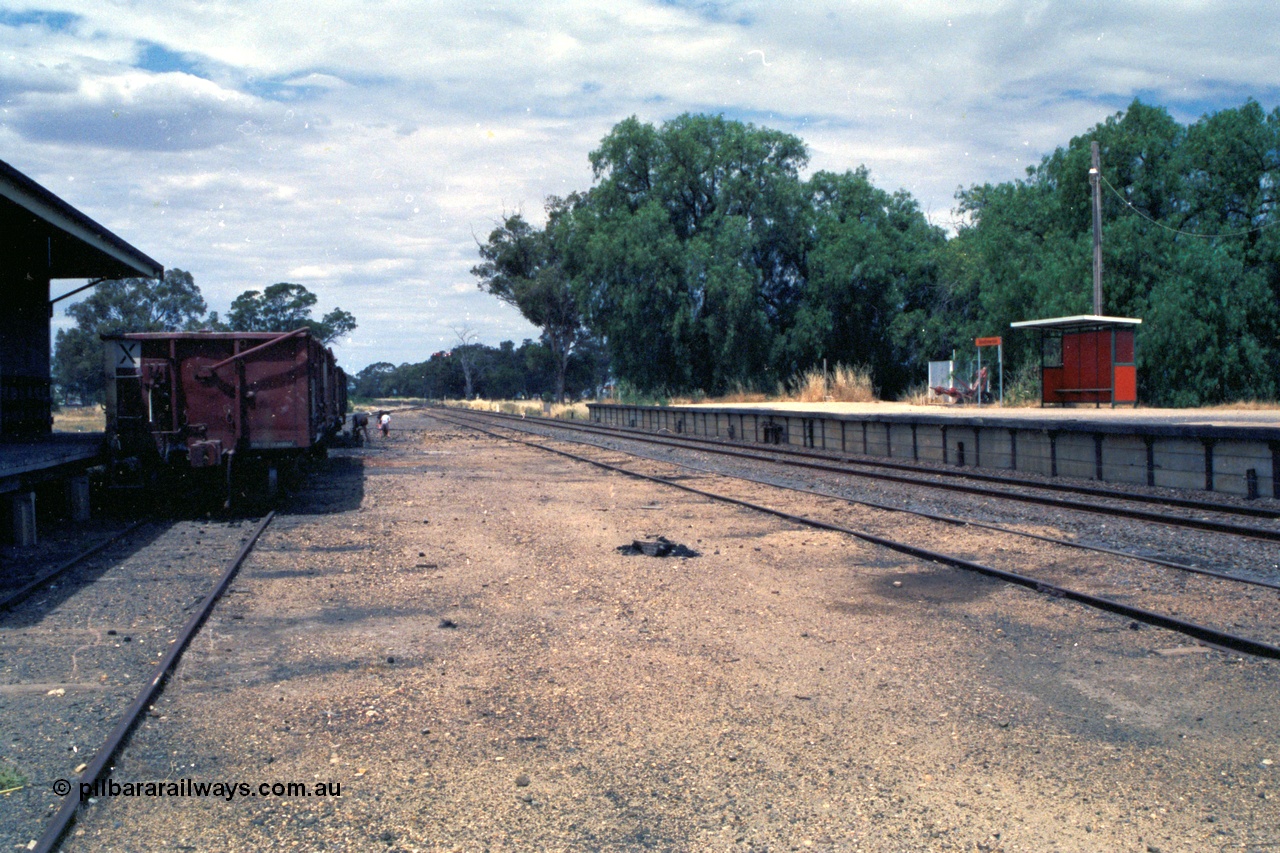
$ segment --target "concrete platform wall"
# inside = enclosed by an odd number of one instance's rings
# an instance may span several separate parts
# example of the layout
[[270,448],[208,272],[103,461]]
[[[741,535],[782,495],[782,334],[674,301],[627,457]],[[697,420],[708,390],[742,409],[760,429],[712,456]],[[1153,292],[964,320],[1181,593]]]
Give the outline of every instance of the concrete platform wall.
[[1280,430],[1139,423],[1038,422],[1028,418],[1013,419],[891,415],[878,418],[834,413],[758,410],[736,407],[696,409],[604,404],[590,404],[591,420],[606,425],[759,444],[774,444],[838,453],[1099,481],[1280,498]]

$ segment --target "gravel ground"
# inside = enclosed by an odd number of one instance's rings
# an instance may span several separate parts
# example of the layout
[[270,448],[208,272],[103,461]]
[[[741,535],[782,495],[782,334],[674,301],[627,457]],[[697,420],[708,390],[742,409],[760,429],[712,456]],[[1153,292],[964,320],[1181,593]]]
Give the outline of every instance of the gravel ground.
[[[1179,528],[1088,512],[1066,512],[1023,502],[964,495],[879,480],[801,469],[606,436],[591,435],[538,423],[530,426],[540,435],[585,439],[603,448],[643,454],[651,463],[600,452],[580,443],[559,445],[576,454],[618,460],[631,470],[862,530],[889,539],[920,545],[1062,586],[1069,587],[1280,645],[1280,558],[1280,544],[1232,535]],[[1270,589],[1173,569],[1146,561],[1046,543],[1036,536],[1175,562],[1272,584]],[[751,482],[710,476],[717,472],[838,497],[828,501],[759,486]],[[1026,537],[975,526],[949,524],[917,516],[914,512],[937,513],[956,520],[993,524]],[[909,515],[880,508],[896,507],[913,511]],[[1168,490],[1141,490],[1158,496]]]
[[61,521],[50,524],[43,518],[39,533],[39,540],[36,546],[22,547],[11,544],[0,545],[0,599],[5,598],[36,578],[52,570],[87,550],[106,541],[129,528],[129,522],[122,518],[95,517],[86,522],[76,523]]
[[[63,846],[68,850],[239,849],[384,850],[1270,850],[1280,846],[1280,665],[1194,647],[1180,637],[956,571],[915,561],[832,533],[817,532],[445,425],[425,414],[398,414],[395,425],[423,427],[339,455],[272,525],[113,770],[115,782],[209,782],[339,784],[341,796],[102,796],[85,809]],[[617,547],[658,534],[685,545],[700,556],[662,559],[621,554]]]
[[[73,780],[79,766],[90,760],[136,695],[188,617],[190,606],[201,601],[254,525],[238,519],[227,521],[194,520],[146,523],[0,614],[0,783],[0,849],[21,849],[42,833],[44,824],[62,800],[53,790],[55,780]],[[80,536],[55,536],[50,551],[62,552]],[[84,536],[100,535],[108,525],[94,525]]]

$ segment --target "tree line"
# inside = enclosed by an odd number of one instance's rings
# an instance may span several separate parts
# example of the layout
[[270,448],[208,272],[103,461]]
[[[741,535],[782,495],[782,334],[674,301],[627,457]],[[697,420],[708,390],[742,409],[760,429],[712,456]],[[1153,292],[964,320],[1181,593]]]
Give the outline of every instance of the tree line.
[[1146,405],[1188,406],[1276,396],[1280,355],[1280,246],[1276,206],[1280,175],[1280,109],[1269,113],[1253,100],[1183,126],[1164,109],[1136,101],[1030,167],[1023,178],[958,190],[954,234],[931,223],[908,192],[877,189],[865,168],[801,177],[808,151],[798,137],[717,116],[686,114],[656,127],[632,117],[617,124],[590,156],[595,181],[587,190],[546,200],[546,224],[536,228],[520,214],[505,215],[479,248],[481,262],[473,270],[481,289],[516,307],[543,332],[543,343],[563,366],[580,346],[600,346],[619,381],[641,392],[724,392],[739,386],[765,388],[826,360],[868,366],[883,397],[894,397],[927,377],[927,363],[972,347],[973,337],[1003,335],[1009,365],[1039,364],[1035,332],[1010,333],[1012,321],[1092,313],[1090,143],[1099,142],[1102,153],[1104,314],[1143,318],[1138,340],[1139,396]]
[[496,348],[479,343],[466,339],[451,350],[434,353],[424,362],[395,365],[388,362],[371,363],[350,379],[352,397],[365,400],[400,396],[433,399],[468,399],[476,396],[491,399],[553,399],[597,394],[608,379],[608,366],[602,350],[588,343],[576,348],[566,362],[562,374],[560,358],[543,342],[526,340],[517,348],[512,341],[503,341]]
[[166,270],[162,279],[130,278],[99,282],[87,298],[68,307],[67,314],[76,320],[76,326],[56,332],[52,367],[53,379],[62,401],[102,402],[104,398],[103,335],[137,332],[218,331],[289,331],[306,326],[324,344],[332,343],[357,328],[354,315],[337,307],[317,320],[311,314],[319,298],[302,285],[284,282],[241,293],[232,303],[224,321],[216,312],[210,312],[191,274],[178,268]]

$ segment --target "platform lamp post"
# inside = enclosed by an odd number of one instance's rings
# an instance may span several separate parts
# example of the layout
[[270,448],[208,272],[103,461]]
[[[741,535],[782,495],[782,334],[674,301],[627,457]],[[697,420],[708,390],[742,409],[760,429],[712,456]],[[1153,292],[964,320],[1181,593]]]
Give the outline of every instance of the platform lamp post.
[[1093,315],[1102,316],[1102,252],[1101,248],[1102,230],[1102,209],[1100,187],[1101,178],[1100,169],[1100,150],[1098,141],[1092,141],[1091,146],[1091,167],[1089,171],[1089,179],[1092,190],[1093,261]]

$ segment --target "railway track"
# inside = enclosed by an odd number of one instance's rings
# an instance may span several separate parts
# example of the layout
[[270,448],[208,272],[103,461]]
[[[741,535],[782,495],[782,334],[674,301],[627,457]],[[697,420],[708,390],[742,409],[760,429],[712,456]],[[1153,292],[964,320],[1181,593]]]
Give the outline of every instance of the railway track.
[[58,578],[103,551],[124,541],[142,526],[144,522],[135,522],[68,557],[55,561],[48,565],[42,565],[37,561],[24,561],[19,565],[9,566],[0,580],[0,612],[11,609],[32,594],[38,591]]
[[0,731],[8,787],[3,802],[0,842],[9,849],[54,850],[80,807],[79,784],[92,782],[104,772],[163,685],[166,678],[271,519],[273,512],[259,521],[193,521],[136,525],[7,593],[0,611]]
[[[1013,501],[1161,523],[1176,527],[1228,533],[1280,543],[1280,508],[1236,502],[1202,500],[1169,494],[1153,494],[1131,489],[1103,488],[1082,483],[997,475],[965,469],[873,459],[772,445],[732,443],[712,438],[672,434],[656,434],[634,429],[607,427],[589,423],[464,410],[452,410],[486,416],[513,424],[534,425],[655,445],[691,449],[727,457],[757,461],[779,461],[798,468]],[[1150,505],[1185,510],[1180,513],[1146,510]],[[1235,519],[1258,519],[1271,524],[1245,524]]]
[[[1015,486],[1013,490],[963,486],[957,489],[945,480],[950,471],[919,467],[926,474],[940,473],[944,477],[892,477],[892,495],[878,502],[838,484],[833,486],[839,496],[876,508],[921,513],[915,507],[922,490],[934,489],[981,498],[1045,507],[1054,525],[1071,514],[1157,523],[1181,531],[1202,531],[1270,543],[1280,538],[1280,526],[1273,524],[1239,524],[1234,517],[1270,518],[1278,511],[1237,503],[1204,501],[1130,491],[1100,489],[1083,484],[1059,482],[1048,484],[1058,491],[1076,490],[1089,501],[1047,499],[1035,490],[1042,484],[1017,477],[1004,481]],[[851,466],[810,461],[811,454],[795,451],[762,450],[752,446],[725,447],[723,442],[707,439],[683,439],[547,419],[522,419],[494,413],[494,417],[525,430],[552,429],[592,435],[609,440],[671,448],[681,448],[718,457],[774,465],[776,470],[792,469],[818,473],[834,483],[883,482],[887,479],[874,474],[868,477],[860,464]],[[1222,566],[1205,565],[1204,542],[1200,537],[1159,537],[1162,542],[1179,542],[1183,555],[1156,554],[1143,541],[1124,547],[1109,547],[1091,543],[1111,535],[1095,521],[1091,524],[1073,523],[1074,535],[1048,538],[1022,529],[1021,534],[1076,548],[1126,556],[1188,572],[1222,576],[1261,586],[1280,587],[1280,559],[1270,548],[1255,549],[1243,559],[1227,559]],[[1195,518],[1183,513],[1164,513],[1130,507],[1133,498],[1142,503],[1164,503],[1200,513]],[[1012,532],[1006,525],[986,525],[970,511],[962,518],[940,516],[942,520]],[[998,477],[979,475],[984,481],[998,481]],[[1236,571],[1242,561],[1247,571]]]
[[[1280,557],[1269,544],[1277,531],[1275,527],[1237,524],[1228,520],[1239,509],[1251,515],[1271,513],[1269,508],[1103,489],[1076,483],[1053,483],[1057,490],[1079,489],[1085,494],[1108,494],[1117,499],[1135,497],[1151,502],[1165,501],[1196,506],[1201,513],[1218,509],[1218,518],[1189,518],[1184,515],[1143,511],[1135,514],[1121,503],[1041,502],[1024,489],[963,489],[960,494],[991,499],[990,506],[976,513],[971,500],[949,501],[958,507],[952,515],[920,509],[921,497],[937,480],[930,477],[906,479],[874,492],[880,499],[868,498],[868,490],[854,484],[883,482],[875,476],[864,481],[861,469],[825,464],[810,464],[803,453],[723,446],[723,442],[706,439],[679,439],[548,419],[525,419],[495,414],[491,416],[528,431],[560,430],[641,445],[688,449],[707,459],[723,458],[765,463],[769,470],[816,472],[825,493],[876,509],[912,513],[945,522],[1011,533],[1076,549],[1125,557],[1186,572],[1232,580],[1263,587],[1280,588]],[[1015,510],[996,511],[1006,497],[1016,504],[1045,507],[1038,518],[1028,516],[1017,526],[983,520],[983,515],[997,520]],[[1132,535],[1134,526],[1099,523],[1099,517],[1165,524],[1174,531],[1150,535],[1140,524],[1141,535]],[[1223,549],[1206,547],[1214,538],[1194,534],[1200,531],[1236,537],[1242,544],[1224,553]],[[1050,536],[1037,531],[1047,525],[1064,528],[1062,535]],[[799,455],[801,462],[793,465],[791,460]],[[1027,483],[1022,479],[1012,479],[1011,483]],[[1104,544],[1118,538],[1119,545]],[[766,480],[777,485],[776,476]],[[999,479],[982,474],[984,480]],[[686,467],[699,468],[685,460]]]
[[[1220,648],[1267,658],[1280,658],[1280,625],[1274,596],[1275,582],[1217,572],[1097,547],[1086,559],[1063,553],[1079,544],[1042,537],[1034,548],[1027,546],[1024,533],[985,525],[981,536],[957,533],[955,528],[972,522],[917,510],[910,524],[902,522],[905,511],[900,507],[873,506],[863,500],[853,513],[848,501],[805,486],[781,484],[693,465],[683,460],[655,460],[630,454],[619,448],[603,448],[582,438],[545,437],[552,426],[544,423],[519,430],[507,419],[495,419],[479,413],[451,411],[440,418],[499,437],[517,441],[606,469],[659,482],[712,499],[725,501],[801,524],[842,533],[921,559],[987,575],[1058,598],[1068,599],[1131,619],[1130,627],[1152,624]],[[525,434],[541,429],[543,441],[493,432],[494,425]],[[946,537],[949,551],[945,553],[913,543]],[[573,442],[581,449],[573,453],[549,442]],[[1152,524],[1142,516],[1125,515],[1130,523]],[[937,530],[939,522],[952,528],[945,535]],[[1236,628],[1247,628],[1254,636],[1235,633]],[[1228,536],[1249,536],[1251,532],[1233,531]],[[580,453],[583,445],[595,450]]]

